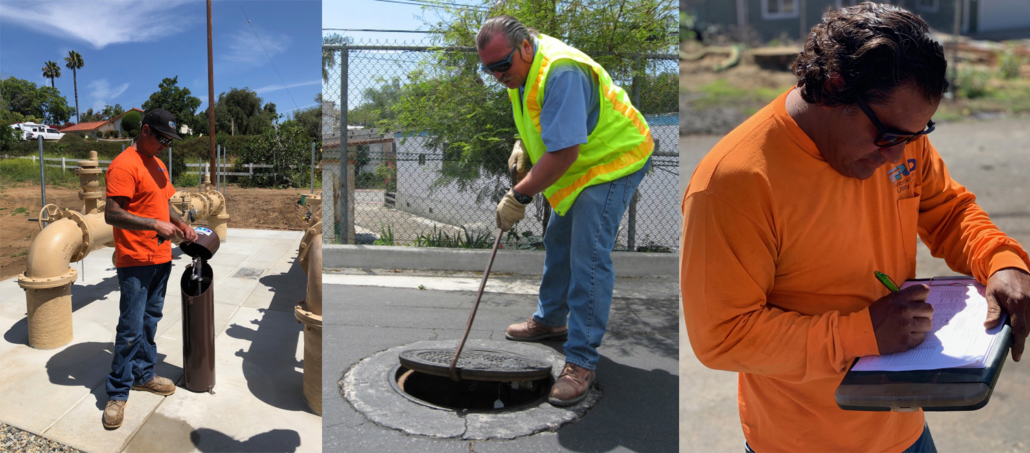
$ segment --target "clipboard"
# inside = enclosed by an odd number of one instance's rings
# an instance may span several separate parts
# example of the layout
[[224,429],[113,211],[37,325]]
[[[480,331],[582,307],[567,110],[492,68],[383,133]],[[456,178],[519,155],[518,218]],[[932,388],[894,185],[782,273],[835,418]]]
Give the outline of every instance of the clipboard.
[[[900,371],[852,371],[859,359],[855,359],[835,393],[835,402],[842,410],[869,411],[886,411],[909,412],[921,409],[925,411],[968,411],[980,409],[988,403],[1001,372],[1012,343],[1012,329],[1007,323],[999,333],[1000,337],[988,355],[986,368],[949,368],[930,370]],[[930,279],[919,279],[911,281],[930,281]],[[946,280],[938,277],[937,281]]]

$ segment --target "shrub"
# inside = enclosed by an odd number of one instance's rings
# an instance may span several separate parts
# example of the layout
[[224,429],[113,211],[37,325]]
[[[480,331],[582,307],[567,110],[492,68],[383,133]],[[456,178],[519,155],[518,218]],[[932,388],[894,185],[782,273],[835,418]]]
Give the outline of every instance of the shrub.
[[1017,79],[1020,75],[1020,67],[1029,59],[1015,53],[1013,47],[1009,46],[1005,51],[998,52],[997,55],[999,63],[999,76],[1004,79]]
[[957,74],[955,84],[956,94],[960,97],[970,99],[986,96],[989,92],[988,87],[988,82],[990,78],[990,74],[986,71],[975,69],[960,68]]
[[132,110],[122,116],[121,122],[122,128],[129,136],[134,138],[141,128],[140,122],[141,124],[142,117],[138,111]]

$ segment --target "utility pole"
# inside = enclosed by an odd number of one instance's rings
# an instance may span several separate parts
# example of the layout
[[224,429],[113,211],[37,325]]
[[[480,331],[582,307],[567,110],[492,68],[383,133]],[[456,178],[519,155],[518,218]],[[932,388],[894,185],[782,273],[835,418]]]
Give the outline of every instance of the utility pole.
[[207,25],[208,59],[208,72],[209,106],[208,112],[209,124],[210,146],[210,168],[213,169],[211,175],[214,179],[217,174],[216,141],[215,124],[213,74],[213,46],[212,23],[212,0],[207,0]]

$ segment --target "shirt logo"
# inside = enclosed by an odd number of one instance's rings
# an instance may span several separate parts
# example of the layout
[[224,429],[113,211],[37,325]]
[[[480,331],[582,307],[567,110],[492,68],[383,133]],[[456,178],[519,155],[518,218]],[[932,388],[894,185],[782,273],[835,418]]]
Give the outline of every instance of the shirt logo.
[[909,166],[907,168],[905,163],[900,164],[886,173],[890,181],[893,182],[899,181],[906,177],[910,176],[911,172],[915,170],[916,166],[916,159],[910,159],[906,162]]
[[916,169],[916,159],[908,159],[907,162],[898,165],[887,172],[888,180],[892,183],[895,188],[898,195],[912,187],[912,174]]

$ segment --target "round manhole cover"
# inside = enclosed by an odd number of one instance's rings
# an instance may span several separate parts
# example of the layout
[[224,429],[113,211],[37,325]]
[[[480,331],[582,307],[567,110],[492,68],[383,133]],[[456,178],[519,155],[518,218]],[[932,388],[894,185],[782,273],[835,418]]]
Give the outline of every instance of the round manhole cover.
[[[456,366],[460,379],[491,381],[530,380],[544,378],[551,374],[552,364],[508,351],[489,349],[466,349],[462,351]],[[449,367],[454,353],[453,349],[417,349],[400,352],[399,361],[404,367],[428,374],[450,377]]]
[[[591,388],[587,398],[575,405],[567,407],[556,407],[546,402],[546,398],[525,398],[534,402],[523,405],[511,399],[506,399],[503,393],[515,389],[501,388],[502,395],[492,394],[488,402],[499,399],[505,403],[503,409],[487,411],[444,409],[414,402],[411,397],[395,389],[399,384],[401,368],[407,368],[398,363],[402,353],[423,350],[447,351],[445,369],[457,345],[457,340],[423,341],[392,348],[369,356],[350,367],[338,383],[341,394],[354,409],[376,424],[414,435],[471,440],[498,439],[512,439],[545,431],[553,431],[584,416],[603,396],[599,388]],[[472,350],[502,351],[545,363],[550,376],[546,377],[540,395],[546,395],[550,383],[557,379],[564,363],[564,355],[540,345],[506,341],[494,341],[470,339],[462,357]],[[425,382],[422,388],[425,392],[437,392],[454,382],[446,378],[439,378],[438,382]],[[473,394],[483,393],[484,388],[497,392],[497,387],[490,387],[495,381],[478,382]],[[408,376],[407,386],[422,385],[410,380],[419,376]],[[421,393],[415,388],[407,388],[416,393]],[[523,391],[523,383],[519,383],[519,391]],[[471,380],[461,381],[471,386]],[[435,378],[427,373],[424,378]],[[439,406],[440,402],[430,403]]]

